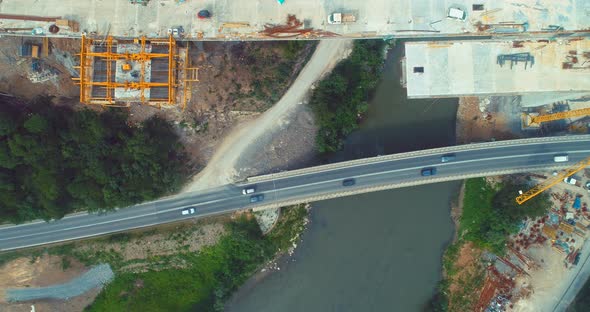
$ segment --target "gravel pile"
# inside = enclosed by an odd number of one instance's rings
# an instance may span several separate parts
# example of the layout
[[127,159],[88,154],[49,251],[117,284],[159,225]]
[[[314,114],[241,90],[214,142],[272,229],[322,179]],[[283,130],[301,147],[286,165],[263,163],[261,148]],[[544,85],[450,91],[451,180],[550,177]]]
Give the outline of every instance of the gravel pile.
[[78,296],[95,287],[102,287],[113,279],[114,273],[108,264],[103,264],[96,266],[82,275],[66,283],[45,287],[34,288],[12,289],[6,290],[6,300],[10,302],[15,302],[32,300],[37,299],[67,299]]

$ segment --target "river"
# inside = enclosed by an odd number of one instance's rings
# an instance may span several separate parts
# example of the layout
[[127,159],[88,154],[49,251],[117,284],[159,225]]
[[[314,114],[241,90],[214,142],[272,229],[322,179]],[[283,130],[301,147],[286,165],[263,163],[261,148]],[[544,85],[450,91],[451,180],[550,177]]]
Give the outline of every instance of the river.
[[[457,181],[365,194],[313,203],[310,225],[294,255],[280,266],[281,270],[258,280],[250,280],[228,304],[227,310],[239,312],[358,311],[421,311],[434,292],[441,275],[441,258],[443,250],[452,238],[453,226],[450,217],[450,202],[455,199],[460,185]],[[349,136],[342,152],[335,156],[336,161],[450,145],[455,143],[455,118],[458,99],[418,100],[407,100],[405,90],[399,86],[400,71],[399,60],[403,50],[400,44],[389,51],[382,80],[371,103],[367,117],[359,130]]]

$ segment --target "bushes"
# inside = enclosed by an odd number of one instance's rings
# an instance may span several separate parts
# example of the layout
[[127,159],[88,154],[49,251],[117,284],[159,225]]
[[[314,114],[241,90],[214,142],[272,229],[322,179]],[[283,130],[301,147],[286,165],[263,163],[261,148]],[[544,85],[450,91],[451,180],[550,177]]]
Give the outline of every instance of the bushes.
[[342,146],[343,139],[354,130],[358,128],[359,117],[366,112],[369,100],[378,83],[383,62],[383,51],[386,44],[381,40],[359,40],[355,42],[353,50],[349,58],[341,62],[332,72],[329,76],[320,82],[311,97],[310,104],[315,114],[317,122],[320,128],[316,138],[316,144],[320,153],[334,152],[340,150]]
[[503,253],[507,236],[517,232],[519,222],[526,217],[537,217],[543,215],[551,206],[547,192],[543,193],[528,201],[524,205],[519,205],[514,201],[518,190],[527,189],[527,185],[517,185],[509,182],[494,186],[488,184],[484,178],[467,179],[465,189],[465,196],[463,204],[463,213],[461,219],[460,235],[466,240],[474,242],[479,247],[486,248],[496,253]]
[[[118,272],[114,281],[105,288],[96,299],[92,306],[88,307],[88,311],[222,311],[225,301],[237,287],[246,281],[255,270],[281,250],[286,250],[293,242],[294,237],[303,231],[305,219],[307,212],[302,204],[282,211],[278,224],[267,236],[263,236],[255,220],[243,216],[226,225],[229,233],[221,238],[217,244],[206,247],[197,253],[179,251],[177,254],[168,256],[168,265],[162,270],[151,269],[143,273]],[[184,263],[179,268],[174,263]]]
[[187,159],[180,143],[170,124],[156,116],[135,127],[127,126],[127,115],[119,111],[108,111],[101,114],[88,110],[75,111],[50,105],[47,99],[40,99],[25,108],[12,106],[8,103],[2,103],[0,110],[0,119],[7,122],[0,127],[0,213],[0,221],[21,222],[37,218],[49,219],[60,218],[73,210],[84,209],[92,211],[126,206],[135,203],[153,199],[178,189],[187,176]]

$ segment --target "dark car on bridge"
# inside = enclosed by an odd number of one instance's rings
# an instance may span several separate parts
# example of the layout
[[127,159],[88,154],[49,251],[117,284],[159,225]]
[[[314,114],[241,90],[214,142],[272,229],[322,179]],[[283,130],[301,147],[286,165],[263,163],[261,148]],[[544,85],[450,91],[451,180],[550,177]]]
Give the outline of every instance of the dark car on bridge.
[[347,186],[351,186],[355,185],[355,179],[349,178],[351,179],[346,179],[342,181],[342,185],[346,187]]
[[252,195],[250,198],[250,203],[254,203],[263,201],[264,197],[264,195],[263,194],[259,194],[257,195]]
[[436,168],[432,167],[430,168],[425,168],[421,170],[421,175],[424,176],[431,176],[435,175],[437,171]]

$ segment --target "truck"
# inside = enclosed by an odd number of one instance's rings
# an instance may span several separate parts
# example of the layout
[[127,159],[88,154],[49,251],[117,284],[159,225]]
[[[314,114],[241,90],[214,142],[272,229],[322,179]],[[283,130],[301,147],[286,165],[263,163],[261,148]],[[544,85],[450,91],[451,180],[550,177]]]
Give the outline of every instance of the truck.
[[354,14],[350,13],[333,13],[328,16],[328,23],[331,24],[337,25],[339,24],[352,23],[356,21],[356,18]]

